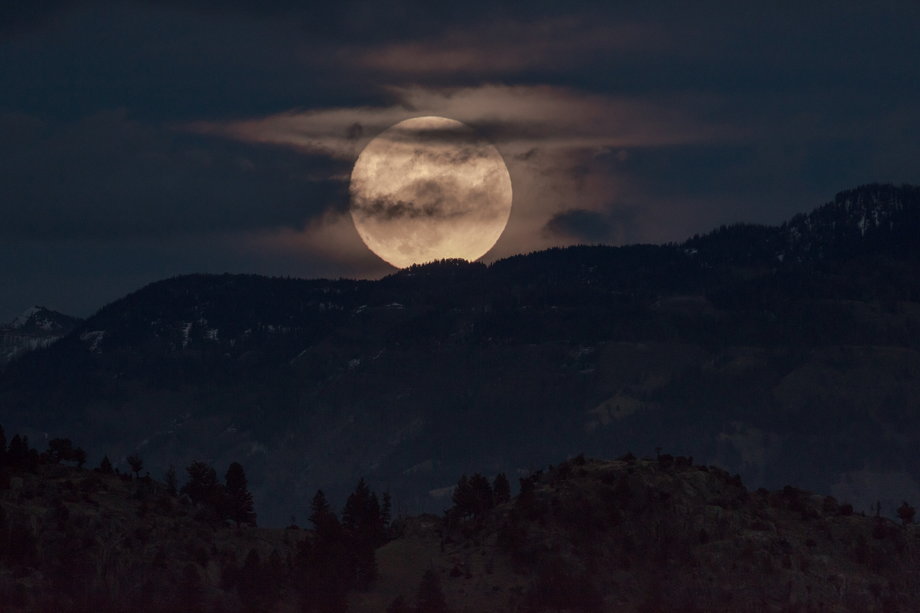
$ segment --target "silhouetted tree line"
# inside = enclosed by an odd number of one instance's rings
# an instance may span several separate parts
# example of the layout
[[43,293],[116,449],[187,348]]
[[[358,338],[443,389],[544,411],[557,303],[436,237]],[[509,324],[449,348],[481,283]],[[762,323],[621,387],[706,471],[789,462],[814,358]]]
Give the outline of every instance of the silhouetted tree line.
[[[350,590],[367,589],[377,577],[375,550],[389,540],[391,517],[391,500],[386,492],[379,498],[362,478],[346,501],[340,520],[320,489],[312,500],[309,519],[313,529],[298,545],[296,556],[286,562],[275,556],[263,561],[255,550],[249,552],[242,566],[228,565],[223,570],[221,584],[224,589],[235,589],[248,611],[270,610],[280,591],[288,587],[299,592],[303,611],[309,613],[339,613],[347,610],[347,595]],[[194,483],[208,485],[201,490],[206,495],[213,482],[208,471],[204,471],[206,479],[196,478]]]
[[[284,590],[299,591],[304,610],[326,613],[346,610],[348,590],[367,588],[378,575],[374,551],[388,540],[391,521],[391,500],[388,492],[379,497],[362,478],[348,498],[339,519],[320,490],[314,498],[309,517],[314,529],[296,546],[296,554],[283,560],[276,550],[266,557],[253,548],[240,563],[231,560],[223,564],[220,585],[225,591],[237,594],[245,611],[270,611]],[[256,516],[244,469],[238,461],[230,464],[221,483],[213,466],[197,460],[186,467],[187,481],[180,489],[175,469],[170,467],[165,476],[165,489],[147,476],[141,477],[144,461],[136,454],[126,459],[131,471],[121,473],[105,455],[93,473],[139,482],[134,497],[141,502],[137,517],[143,517],[150,503],[180,510],[183,500],[197,508],[196,518],[219,523],[230,521],[239,526],[256,524]],[[0,504],[0,566],[26,567],[40,565],[62,602],[71,602],[77,595],[88,603],[88,610],[103,611],[119,610],[113,597],[103,592],[86,595],[88,579],[70,567],[84,552],[70,549],[83,546],[68,537],[60,541],[55,563],[39,549],[48,545],[41,541],[27,517],[9,517]],[[68,439],[52,439],[46,452],[40,453],[29,445],[28,437],[15,435],[8,445],[4,431],[0,426],[0,489],[9,489],[12,476],[23,471],[38,472],[39,465],[71,462],[82,468],[87,456]],[[212,554],[198,547],[192,552],[196,563],[186,565],[172,578],[170,593],[158,595],[157,605],[151,604],[149,610],[199,610],[205,601],[202,570]],[[71,534],[69,506],[57,497],[43,519],[43,528],[50,526],[64,534]],[[27,594],[16,595],[11,603],[24,606],[32,601]],[[152,561],[155,568],[168,568],[169,560],[159,555]],[[80,487],[93,488],[100,478],[87,476]],[[143,543],[146,531],[141,525],[132,536]],[[174,506],[163,506],[163,498],[179,497]],[[0,590],[1,601],[12,593]]]
[[510,483],[504,473],[499,473],[491,483],[488,478],[478,472],[469,477],[465,474],[460,477],[454,490],[452,497],[453,506],[446,512],[449,521],[472,519],[477,520],[481,519],[497,505],[509,502],[511,498]]
[[[188,496],[191,502],[202,505],[208,518],[235,522],[237,526],[246,525],[256,526],[256,517],[252,496],[249,491],[244,469],[238,462],[232,462],[227,471],[223,485],[218,482],[214,468],[204,462],[194,462],[186,468],[190,480],[178,492],[175,471],[172,467],[165,476],[167,492],[173,495],[180,493]],[[28,437],[15,434],[7,445],[5,430],[0,425],[0,487],[8,487],[12,470],[22,470],[34,472],[40,464],[57,464],[63,462],[71,462],[81,469],[87,460],[86,450],[75,446],[70,438],[54,438],[48,441],[48,449],[41,453],[30,446]],[[102,474],[117,474],[127,479],[131,476],[119,472],[105,454],[95,472]],[[135,479],[141,479],[140,473],[143,469],[143,461],[136,453],[126,458]],[[149,476],[145,476],[146,481],[150,481]]]
[[[242,524],[256,526],[256,517],[252,496],[249,490],[243,466],[237,462],[231,463],[226,472],[223,485],[218,480],[216,470],[206,462],[196,461],[187,467],[188,481],[181,489],[180,493],[186,495],[192,502],[201,506],[206,513],[202,518],[233,521],[239,528]],[[166,475],[167,488],[174,490],[176,485],[174,469]]]
[[344,611],[346,606],[345,597],[349,589],[366,589],[377,576],[375,550],[387,541],[391,518],[391,503],[389,495],[385,492],[380,500],[362,478],[346,502],[340,520],[331,508],[322,490],[317,491],[312,501],[309,519],[313,526],[313,533],[301,542],[298,557],[298,572],[302,579],[300,584],[304,598],[305,610],[320,613]]
[[0,468],[4,469],[4,474],[8,481],[9,469],[17,469],[34,470],[41,460],[40,455],[37,450],[31,447],[27,436],[14,435],[7,446],[6,435],[1,425],[0,428]]

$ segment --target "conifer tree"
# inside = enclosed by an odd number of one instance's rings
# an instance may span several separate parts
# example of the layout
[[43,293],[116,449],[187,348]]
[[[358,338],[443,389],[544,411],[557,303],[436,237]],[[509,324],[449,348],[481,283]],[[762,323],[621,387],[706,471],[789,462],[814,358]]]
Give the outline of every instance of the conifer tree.
[[102,459],[98,468],[98,472],[105,474],[113,474],[114,470],[110,460],[106,454]]
[[390,493],[388,491],[383,493],[381,511],[381,518],[385,531],[389,531],[392,518],[392,502]]
[[355,583],[360,587],[366,587],[376,576],[375,549],[385,541],[385,532],[377,497],[369,489],[363,477],[357,485],[355,490],[348,498],[342,515],[342,525],[351,544],[352,562]]
[[7,454],[8,463],[12,466],[23,467],[27,464],[29,454],[28,437],[22,437],[18,434],[15,434],[10,441]]
[[167,491],[170,495],[175,496],[177,493],[178,484],[177,479],[177,474],[174,466],[170,465],[165,474],[164,478]]
[[492,487],[494,500],[495,504],[501,504],[509,502],[511,497],[510,484],[505,474],[500,472],[494,479]]
[[216,470],[206,462],[195,461],[186,468],[189,480],[181,489],[181,493],[188,495],[192,502],[211,505],[219,511],[222,494],[220,485],[217,480]]
[[63,460],[69,459],[73,450],[72,442],[70,439],[58,438],[53,438],[48,443],[48,447],[47,456],[50,461],[57,464]]
[[897,513],[903,524],[906,525],[910,524],[913,522],[916,511],[914,507],[903,500],[902,505],[900,505],[897,510]]
[[127,461],[130,465],[131,469],[135,474],[135,478],[139,478],[139,473],[143,468],[143,462],[141,458],[137,454],[133,454],[127,457]]
[[480,517],[485,513],[494,507],[493,490],[487,478],[479,473],[475,473],[469,480],[469,484],[472,491],[473,503],[473,513],[476,517]]
[[470,515],[474,512],[475,504],[475,495],[470,484],[469,478],[463,473],[459,479],[452,496],[454,507],[461,516],[466,516]]
[[252,496],[247,487],[247,481],[244,470],[241,464],[233,461],[229,467],[225,476],[225,488],[227,507],[226,514],[229,519],[235,522],[238,528],[241,524],[256,526],[256,516]]
[[322,490],[318,490],[312,501],[310,519],[314,526],[314,537],[311,543],[304,546],[307,559],[304,586],[310,586],[305,596],[306,610],[327,613],[337,613],[345,611],[347,607],[346,592],[353,577],[352,556],[339,520],[332,511]]
[[311,503],[311,513],[309,517],[310,522],[314,525],[314,530],[319,532],[325,527],[334,519],[337,524],[338,522],[331,510],[330,507],[322,490],[317,490]]

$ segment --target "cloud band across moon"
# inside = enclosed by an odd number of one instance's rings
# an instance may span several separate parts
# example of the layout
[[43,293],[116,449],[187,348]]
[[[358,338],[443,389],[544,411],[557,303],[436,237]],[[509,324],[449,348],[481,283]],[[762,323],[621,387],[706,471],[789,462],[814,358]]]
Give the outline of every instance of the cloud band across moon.
[[[197,134],[223,137],[258,145],[271,145],[312,156],[323,156],[350,166],[373,138],[395,146],[425,147],[427,151],[414,153],[427,164],[466,164],[487,158],[489,149],[480,145],[493,143],[507,165],[518,205],[511,212],[508,227],[487,257],[500,257],[550,246],[596,239],[597,232],[589,231],[587,237],[561,230],[550,220],[575,206],[607,217],[629,187],[620,170],[630,151],[694,146],[736,140],[740,132],[734,127],[693,116],[692,109],[706,106],[674,99],[672,107],[649,99],[597,95],[562,87],[485,85],[457,88],[387,87],[391,103],[383,106],[296,110],[261,117],[220,122],[193,122],[182,127]],[[469,204],[475,197],[471,190],[464,205],[457,202],[448,189],[439,194],[427,194],[420,205],[419,193],[431,188],[424,180],[416,184],[406,183],[402,191],[355,198],[353,189],[350,198],[351,215],[336,212],[309,223],[304,232],[304,243],[315,243],[324,234],[342,236],[355,219],[388,226],[406,219],[457,219],[470,213],[489,220],[503,213],[481,203]],[[464,127],[434,127],[410,134],[388,131],[389,127],[419,114],[450,117],[463,122]],[[653,239],[652,232],[631,227],[611,235]],[[398,245],[400,251],[412,251],[408,245]],[[478,197],[488,201],[488,189]],[[343,183],[354,178],[341,176]],[[626,222],[635,227],[636,218]]]
[[497,150],[460,122],[443,117],[425,116],[405,120],[389,128],[368,144],[358,157],[351,175],[351,215],[361,238],[372,251],[394,266],[401,267],[444,258],[477,259],[491,249],[503,231],[509,217],[512,201],[511,181],[503,159]]

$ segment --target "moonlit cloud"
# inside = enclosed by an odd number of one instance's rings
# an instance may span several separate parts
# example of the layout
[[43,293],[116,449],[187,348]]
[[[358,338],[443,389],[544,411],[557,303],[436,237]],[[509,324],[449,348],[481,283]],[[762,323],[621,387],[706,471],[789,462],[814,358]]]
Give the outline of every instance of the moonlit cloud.
[[371,47],[345,51],[344,57],[350,65],[382,72],[393,77],[428,77],[441,80],[446,75],[495,76],[538,69],[542,72],[560,70],[581,64],[600,54],[661,50],[666,43],[663,33],[651,26],[632,23],[592,23],[586,16],[569,16],[524,23],[511,21],[483,23],[463,28],[455,28],[431,37],[408,41],[394,41]]
[[792,6],[665,0],[656,3],[532,2],[525,5],[476,0],[462,3],[352,0],[322,4],[283,0],[53,0],[13,3],[0,13],[0,215],[0,269],[5,271],[0,309],[11,317],[39,297],[51,306],[86,314],[93,298],[74,298],[74,278],[101,302],[155,278],[182,271],[247,271],[267,274],[376,276],[390,270],[363,246],[348,213],[348,183],[353,162],[367,142],[402,119],[439,114],[465,122],[497,147],[510,169],[515,201],[505,232],[485,260],[580,241],[610,243],[678,241],[719,224],[740,221],[774,223],[830,199],[837,190],[868,182],[918,183],[920,78],[918,71],[920,4],[806,3]]
[[665,104],[651,99],[595,95],[561,87],[484,85],[468,88],[391,87],[387,89],[396,100],[389,106],[290,111],[259,118],[225,122],[200,121],[188,124],[187,129],[202,134],[221,135],[249,142],[281,145],[352,161],[370,138],[402,120],[421,115],[438,115],[452,118],[472,126],[508,154],[523,156],[536,147],[565,148],[599,148],[646,147],[733,140],[739,137],[742,129],[705,118],[708,103],[703,97],[684,97]]
[[[650,149],[704,143],[732,142],[745,130],[705,119],[706,100],[701,98],[674,100],[671,104],[620,96],[603,96],[560,87],[486,85],[473,88],[390,87],[388,91],[395,101],[389,106],[290,111],[265,117],[225,122],[195,122],[185,127],[195,133],[225,137],[251,143],[275,145],[314,155],[325,155],[350,165],[369,140],[395,123],[414,116],[431,115],[450,117],[472,126],[499,149],[509,167],[515,191],[515,202],[509,227],[489,257],[497,257],[585,239],[580,233],[544,231],[547,225],[557,215],[577,205],[580,210],[594,211],[602,217],[616,214],[616,195],[622,188],[622,179],[608,169],[628,159],[630,149]],[[606,243],[634,235],[645,238],[637,228],[610,233],[604,237]]]

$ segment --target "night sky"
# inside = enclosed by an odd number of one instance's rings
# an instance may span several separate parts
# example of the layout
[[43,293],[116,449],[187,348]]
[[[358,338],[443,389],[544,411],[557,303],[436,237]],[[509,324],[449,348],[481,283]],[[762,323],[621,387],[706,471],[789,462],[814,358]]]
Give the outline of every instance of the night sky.
[[466,122],[496,145],[508,165],[515,191],[509,226],[484,261],[558,245],[673,241],[735,221],[775,223],[829,200],[840,190],[871,182],[920,183],[920,2],[776,2],[672,2],[607,4],[455,2],[433,8],[426,2],[330,2],[321,7],[293,0],[64,2],[11,0],[0,12],[0,323],[36,302],[79,317],[157,278],[192,272],[246,272],[307,277],[378,277],[394,270],[365,249],[348,216],[348,177],[353,162],[368,140],[398,121],[420,115],[441,115]]

